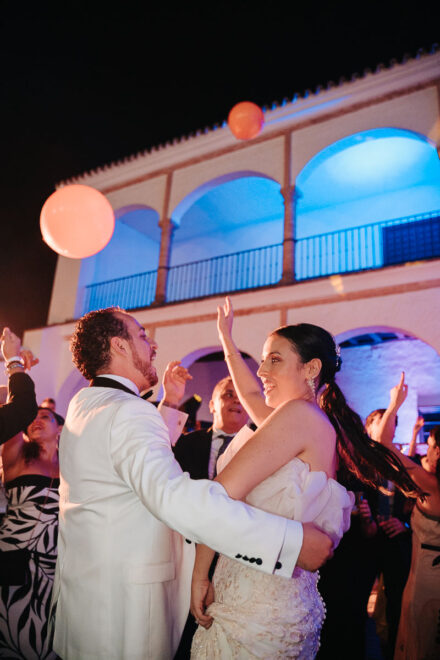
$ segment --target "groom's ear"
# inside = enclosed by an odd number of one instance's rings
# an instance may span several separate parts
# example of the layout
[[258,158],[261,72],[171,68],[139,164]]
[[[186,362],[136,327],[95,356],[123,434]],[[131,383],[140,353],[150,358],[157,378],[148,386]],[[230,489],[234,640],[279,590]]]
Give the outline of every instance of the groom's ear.
[[119,356],[124,357],[128,355],[128,342],[124,338],[115,336],[110,339],[110,353],[114,356]]

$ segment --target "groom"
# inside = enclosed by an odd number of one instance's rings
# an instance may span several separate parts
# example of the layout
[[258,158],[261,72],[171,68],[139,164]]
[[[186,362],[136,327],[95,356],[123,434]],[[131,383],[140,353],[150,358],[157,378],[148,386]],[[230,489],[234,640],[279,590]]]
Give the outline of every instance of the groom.
[[180,468],[171,451],[167,429],[157,409],[138,396],[139,392],[156,384],[157,376],[153,363],[157,346],[134,317],[118,309],[111,308],[89,313],[78,321],[72,341],[73,360],[84,376],[91,381],[91,387],[82,389],[71,401],[60,443],[60,522],[58,557],[53,599],[56,610],[54,649],[64,660],[105,658],[158,659],[172,658],[185,622],[188,606],[192,544],[186,544],[170,527],[181,533],[186,539],[204,543],[227,556],[266,572],[290,577],[296,563],[311,570],[318,568],[331,553],[331,541],[311,524],[305,525],[271,515],[230,499],[221,484],[205,480],[193,481]]

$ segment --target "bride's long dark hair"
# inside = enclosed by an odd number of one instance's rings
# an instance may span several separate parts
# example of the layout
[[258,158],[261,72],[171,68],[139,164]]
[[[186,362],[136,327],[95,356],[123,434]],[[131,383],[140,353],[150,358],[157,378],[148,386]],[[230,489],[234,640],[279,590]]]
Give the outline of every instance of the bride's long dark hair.
[[335,381],[335,376],[342,364],[333,336],[322,328],[312,324],[302,323],[280,327],[272,333],[287,339],[303,363],[307,363],[314,358],[318,358],[322,364],[316,388],[319,393],[319,405],[328,417],[336,432],[337,438],[337,450],[340,461],[340,468],[344,466],[363,482],[376,489],[381,487],[383,480],[390,480],[408,496],[424,498],[424,493],[415,483],[398,457],[385,446],[371,439],[366,432],[361,419],[357,413],[350,408],[341,390]]

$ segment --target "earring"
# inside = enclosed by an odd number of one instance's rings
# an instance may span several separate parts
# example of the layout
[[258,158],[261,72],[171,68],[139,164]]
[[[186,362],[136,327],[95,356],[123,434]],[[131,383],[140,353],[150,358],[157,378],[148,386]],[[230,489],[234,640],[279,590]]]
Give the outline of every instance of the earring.
[[314,400],[316,397],[316,387],[314,378],[309,378],[308,380],[307,378],[307,383],[312,393]]

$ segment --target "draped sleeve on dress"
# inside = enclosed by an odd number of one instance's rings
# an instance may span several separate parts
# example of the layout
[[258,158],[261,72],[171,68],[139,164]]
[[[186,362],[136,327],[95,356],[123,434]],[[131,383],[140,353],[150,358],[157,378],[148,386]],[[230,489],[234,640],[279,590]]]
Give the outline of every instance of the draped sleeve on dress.
[[[246,502],[258,508],[301,522],[313,522],[329,535],[336,547],[345,532],[349,529],[351,512],[354,502],[354,495],[335,480],[327,477],[326,473],[322,471],[311,471],[309,465],[298,458],[294,458],[253,489],[246,498]],[[249,427],[243,427],[235,437],[219,460],[217,468],[220,472],[242,447],[252,438],[253,432]]]

